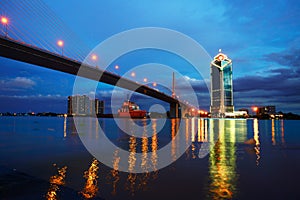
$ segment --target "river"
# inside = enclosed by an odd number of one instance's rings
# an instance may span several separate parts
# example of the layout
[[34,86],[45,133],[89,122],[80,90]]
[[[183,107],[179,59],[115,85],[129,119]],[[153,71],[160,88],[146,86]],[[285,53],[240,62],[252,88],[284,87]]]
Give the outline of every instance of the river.
[[[72,118],[58,117],[0,117],[0,199],[139,199],[252,199],[300,199],[298,194],[300,161],[300,121],[288,120],[227,119],[191,119],[173,120],[153,119],[150,126],[146,129],[143,137],[139,138],[126,134],[117,126],[118,122],[130,126],[130,122],[126,119],[106,119],[82,118],[79,124],[85,127],[86,133],[96,136],[99,128],[103,130],[110,142],[121,148],[111,153],[111,167],[102,164],[85,148],[89,140],[82,141]],[[169,144],[170,148],[166,153],[172,162],[161,170],[159,164],[166,159],[157,152]],[[138,119],[133,122],[141,127],[150,125],[150,119]],[[129,152],[127,157],[120,155],[122,150]],[[145,173],[135,173],[138,166]],[[188,149],[181,148],[183,143],[188,144]],[[180,140],[174,140],[177,134],[181,135]],[[127,172],[118,171],[123,167],[127,168]],[[138,153],[142,157],[139,163],[137,157]],[[160,131],[159,124],[164,124]]]

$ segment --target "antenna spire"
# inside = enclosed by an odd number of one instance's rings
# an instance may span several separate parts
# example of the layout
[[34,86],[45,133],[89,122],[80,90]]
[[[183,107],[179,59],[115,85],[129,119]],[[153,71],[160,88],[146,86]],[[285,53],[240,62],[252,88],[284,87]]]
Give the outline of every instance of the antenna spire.
[[174,99],[176,95],[175,94],[175,74],[173,71],[172,85],[172,96]]

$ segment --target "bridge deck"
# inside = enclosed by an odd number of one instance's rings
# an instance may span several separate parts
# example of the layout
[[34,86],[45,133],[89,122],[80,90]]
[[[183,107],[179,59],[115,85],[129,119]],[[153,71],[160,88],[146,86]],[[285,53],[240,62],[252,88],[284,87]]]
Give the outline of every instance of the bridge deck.
[[149,87],[130,80],[119,76],[115,74],[83,64],[80,62],[51,52],[46,50],[16,41],[12,39],[0,36],[0,56],[19,61],[43,67],[50,69],[59,71],[75,75],[79,75],[83,77],[108,84],[117,86],[126,89],[134,91],[138,93],[152,97],[169,103],[179,103],[179,101],[166,94]]

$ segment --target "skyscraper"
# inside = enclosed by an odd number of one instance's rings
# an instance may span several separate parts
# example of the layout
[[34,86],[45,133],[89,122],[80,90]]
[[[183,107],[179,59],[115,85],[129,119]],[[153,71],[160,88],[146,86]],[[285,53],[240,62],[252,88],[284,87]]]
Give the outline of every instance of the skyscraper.
[[214,117],[225,117],[227,112],[228,113],[233,113],[234,111],[233,100],[233,96],[232,73],[232,61],[224,54],[219,49],[219,54],[216,55],[211,63],[211,104],[210,108],[211,116]]
[[92,115],[103,114],[104,112],[104,102],[97,99],[91,99],[87,96],[85,95],[79,96],[81,95],[76,95],[74,96],[69,96],[68,99],[68,114],[71,115]]

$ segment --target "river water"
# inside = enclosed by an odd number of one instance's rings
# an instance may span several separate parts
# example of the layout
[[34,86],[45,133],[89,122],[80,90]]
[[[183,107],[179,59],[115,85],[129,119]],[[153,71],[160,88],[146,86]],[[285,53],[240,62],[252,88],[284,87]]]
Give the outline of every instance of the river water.
[[[300,152],[300,121],[243,119],[182,119],[179,127],[179,120],[166,120],[160,131],[157,126],[163,119],[154,120],[144,136],[140,138],[125,134],[116,124],[121,123],[131,125],[127,119],[110,119],[82,118],[81,125],[85,127],[88,133],[97,135],[98,126],[104,131],[110,141],[120,148],[129,152],[129,157],[120,156],[118,151],[112,152],[111,167],[106,166],[96,159],[88,151],[80,138],[72,118],[56,117],[0,117],[0,199],[138,199],[283,199],[300,199],[300,195],[297,190],[299,186]],[[172,163],[164,168],[155,170],[146,170],[159,165],[165,158],[156,153],[170,142],[170,156]],[[181,154],[180,142],[174,139],[177,133],[181,135],[186,144],[190,144],[187,150]],[[150,123],[150,119],[133,120],[138,126],[146,126]],[[127,172],[119,171],[122,161],[126,161],[128,168]],[[145,168],[145,173],[135,173],[138,164]],[[137,153],[142,155],[141,163],[137,162]]]

